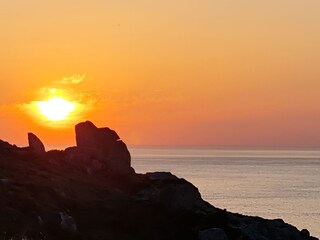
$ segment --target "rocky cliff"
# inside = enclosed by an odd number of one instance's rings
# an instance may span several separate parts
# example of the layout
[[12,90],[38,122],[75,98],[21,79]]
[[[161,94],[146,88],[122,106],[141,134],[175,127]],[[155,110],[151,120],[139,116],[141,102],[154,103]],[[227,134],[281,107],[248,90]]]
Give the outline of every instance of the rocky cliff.
[[302,240],[317,239],[310,236],[307,230],[299,231],[294,227],[285,223],[282,219],[269,220],[232,213],[216,208],[203,200],[197,188],[185,180],[177,177],[170,173],[160,172],[141,174],[136,174],[131,166],[131,160],[129,151],[116,132],[108,128],[98,128],[90,122],[85,122],[77,125],[75,129],[77,146],[61,151],[56,150],[45,152],[42,142],[33,134],[29,134],[30,147],[20,148],[0,140],[0,239],[72,239],[105,240],[147,239],[220,240],[238,240],[243,239],[254,240],[283,239]]

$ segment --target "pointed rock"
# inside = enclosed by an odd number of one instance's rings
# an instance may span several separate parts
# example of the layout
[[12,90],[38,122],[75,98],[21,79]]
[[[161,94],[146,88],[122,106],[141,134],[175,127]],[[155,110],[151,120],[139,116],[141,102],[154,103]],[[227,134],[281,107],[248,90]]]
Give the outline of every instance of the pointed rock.
[[28,140],[30,149],[34,152],[38,154],[42,154],[46,152],[45,149],[44,145],[40,139],[34,134],[32,133],[28,133]]

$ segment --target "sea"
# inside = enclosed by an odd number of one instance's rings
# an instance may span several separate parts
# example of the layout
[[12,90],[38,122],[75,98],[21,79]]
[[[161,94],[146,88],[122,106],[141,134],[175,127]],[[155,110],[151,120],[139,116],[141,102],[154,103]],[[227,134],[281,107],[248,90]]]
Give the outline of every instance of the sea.
[[237,213],[253,216],[258,216],[269,219],[281,218],[286,222],[295,226],[300,230],[306,228],[315,237],[320,237],[320,150],[308,150],[258,149],[237,149],[202,147],[134,147],[129,147],[132,157],[132,165],[138,173],[142,173],[158,171],[169,171],[179,177],[187,180],[198,187],[203,199],[207,201],[216,207]]

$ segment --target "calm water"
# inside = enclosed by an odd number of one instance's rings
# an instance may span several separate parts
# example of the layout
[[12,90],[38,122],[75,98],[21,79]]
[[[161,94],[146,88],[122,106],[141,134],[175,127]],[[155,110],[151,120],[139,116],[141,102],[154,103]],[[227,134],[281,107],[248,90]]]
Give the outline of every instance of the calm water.
[[215,206],[224,209],[249,215],[257,215],[266,218],[281,218],[301,229],[306,227],[315,236],[320,237],[320,151],[266,150],[228,150],[201,148],[133,148],[129,149],[132,155],[132,164],[136,171],[142,173],[150,171],[169,171],[180,177],[185,178],[199,188],[203,198]]

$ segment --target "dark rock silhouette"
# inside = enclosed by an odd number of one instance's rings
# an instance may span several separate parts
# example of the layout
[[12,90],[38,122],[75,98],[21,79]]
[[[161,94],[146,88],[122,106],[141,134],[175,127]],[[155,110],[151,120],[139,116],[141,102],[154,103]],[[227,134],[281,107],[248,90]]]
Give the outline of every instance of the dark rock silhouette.
[[110,174],[115,175],[125,175],[133,173],[133,169],[131,167],[131,157],[126,145],[120,138],[116,132],[108,128],[98,128],[91,122],[87,121],[76,125],[75,128],[77,147],[74,152],[79,157],[81,156],[87,159],[90,159],[90,166],[93,171],[100,171],[102,170]]
[[10,152],[12,152],[18,149],[17,147],[12,145],[7,142],[0,140],[0,155],[1,153],[4,154]]
[[18,148],[0,140],[0,239],[39,239],[56,240],[65,239],[94,240],[107,239],[136,240],[140,239],[161,240],[208,240],[212,239],[231,240],[288,240],[315,240],[306,229],[300,231],[280,219],[270,220],[231,213],[225,210],[218,209],[203,200],[197,188],[186,180],[179,178],[168,172],[159,172],[143,174],[135,174],[130,165],[130,155],[126,146],[115,132],[107,128],[97,128],[90,121],[76,125],[77,146],[61,151],[56,150],[44,152],[40,144],[40,151],[32,151],[28,148]]
[[[154,182],[154,188],[147,188],[141,193],[144,199],[155,202],[159,204],[164,205],[171,208],[178,208],[189,209],[200,208],[205,209],[208,205],[204,203],[199,192],[197,188],[188,182],[182,179],[180,179],[170,173],[164,172],[156,172],[154,173],[146,173],[147,178]],[[160,188],[165,184],[166,188]]]
[[228,238],[226,234],[222,229],[216,228],[212,228],[200,232],[199,235],[199,240],[228,240]]
[[29,147],[34,153],[40,154],[44,154],[46,152],[45,149],[44,145],[40,139],[34,134],[32,133],[28,133],[28,137]]

